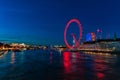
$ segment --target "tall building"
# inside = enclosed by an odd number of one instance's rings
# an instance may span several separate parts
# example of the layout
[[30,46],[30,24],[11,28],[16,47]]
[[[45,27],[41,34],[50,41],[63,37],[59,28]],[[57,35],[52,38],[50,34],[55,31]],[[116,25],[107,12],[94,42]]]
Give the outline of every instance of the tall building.
[[117,36],[115,32],[114,34],[114,40],[118,39],[117,38]]
[[102,30],[98,28],[97,30],[97,34],[96,38],[98,39],[102,39]]

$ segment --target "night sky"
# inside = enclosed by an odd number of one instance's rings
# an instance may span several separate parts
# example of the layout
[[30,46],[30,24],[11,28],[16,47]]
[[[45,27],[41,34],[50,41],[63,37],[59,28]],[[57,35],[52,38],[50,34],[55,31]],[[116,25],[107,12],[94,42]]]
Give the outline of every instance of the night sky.
[[[112,38],[114,33],[116,32],[117,33],[117,37],[120,37],[120,0],[0,0],[0,41],[3,42],[22,42],[34,44],[64,44],[64,40],[63,35],[64,29],[66,24],[70,19],[75,18],[79,19],[82,24],[83,28],[83,42],[85,38],[85,36],[86,34],[90,32],[96,32],[97,28],[100,28],[103,32],[103,38],[106,38],[107,35]],[[74,30],[73,26],[72,28],[71,26],[71,30]]]

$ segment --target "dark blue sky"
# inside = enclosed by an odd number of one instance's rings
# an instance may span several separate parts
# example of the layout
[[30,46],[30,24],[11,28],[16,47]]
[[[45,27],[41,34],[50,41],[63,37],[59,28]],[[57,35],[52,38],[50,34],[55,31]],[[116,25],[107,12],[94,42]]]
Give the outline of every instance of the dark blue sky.
[[90,32],[95,32],[97,28],[101,28],[103,32],[103,36],[105,39],[105,36],[109,34],[112,38],[115,31],[117,34],[119,38],[120,36],[120,31],[119,33],[120,27],[120,1],[118,0],[0,0],[0,40],[2,41],[11,42],[15,41],[16,42],[23,42],[39,44],[64,44],[63,38],[63,34],[64,28],[66,24],[70,19],[75,18],[79,19],[81,21],[83,28],[83,39],[84,39],[86,34]]

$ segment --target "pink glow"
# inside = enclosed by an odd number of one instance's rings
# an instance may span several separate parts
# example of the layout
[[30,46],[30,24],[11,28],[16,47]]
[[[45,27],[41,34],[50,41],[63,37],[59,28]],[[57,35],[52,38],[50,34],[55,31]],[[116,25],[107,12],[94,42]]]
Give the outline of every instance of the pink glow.
[[106,76],[102,73],[97,73],[97,74],[98,79],[102,79]]
[[[69,45],[67,41],[66,36],[67,30],[70,24],[73,22],[77,23],[79,28],[80,34],[78,35],[80,35],[78,40],[74,39],[76,40],[75,47],[78,47],[80,42],[82,38],[82,27],[80,21],[77,19],[71,19],[67,24],[64,31],[64,41],[66,45],[69,49],[73,48],[73,46]],[[74,35],[73,37],[75,38]]]
[[70,60],[70,52],[64,52],[63,57],[65,70],[66,73],[70,73],[70,65],[71,67]]

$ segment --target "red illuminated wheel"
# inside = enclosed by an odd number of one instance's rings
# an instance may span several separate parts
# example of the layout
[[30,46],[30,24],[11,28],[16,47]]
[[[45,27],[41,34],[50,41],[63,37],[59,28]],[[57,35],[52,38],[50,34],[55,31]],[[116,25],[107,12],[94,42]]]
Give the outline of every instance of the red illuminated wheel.
[[[79,36],[78,40],[75,41],[78,41],[74,44],[76,48],[79,47],[79,44],[82,38],[82,27],[80,21],[77,19],[71,19],[67,24],[65,27],[64,34],[64,41],[66,45],[69,49],[72,49],[74,47],[70,45],[69,44],[66,37],[67,37],[67,31],[70,25],[70,24],[74,22],[78,24],[79,30],[80,34],[79,32]],[[73,33],[72,32],[72,34],[73,34]],[[74,35],[74,37],[75,37],[75,36]]]

